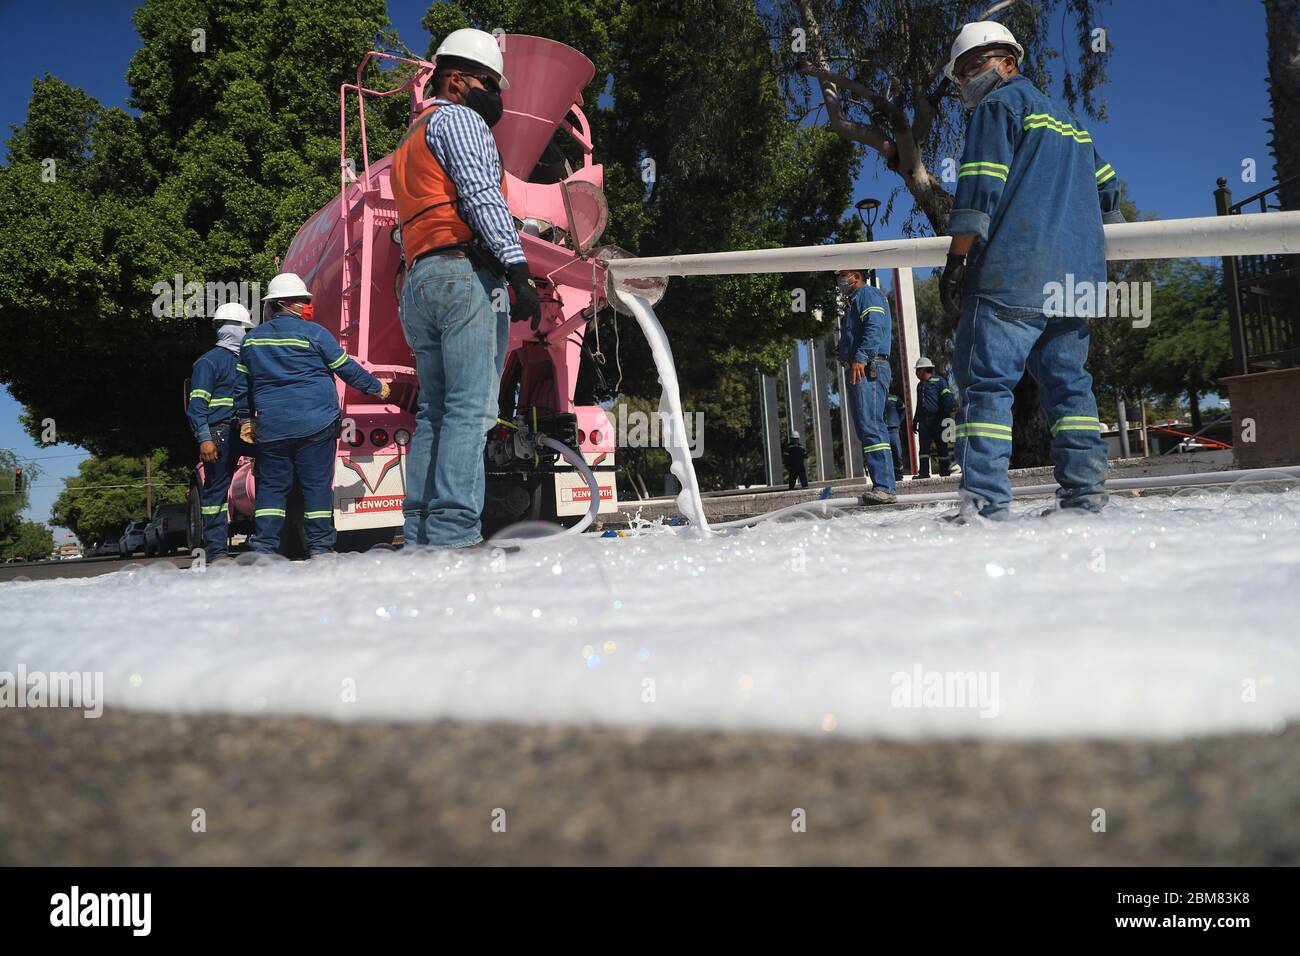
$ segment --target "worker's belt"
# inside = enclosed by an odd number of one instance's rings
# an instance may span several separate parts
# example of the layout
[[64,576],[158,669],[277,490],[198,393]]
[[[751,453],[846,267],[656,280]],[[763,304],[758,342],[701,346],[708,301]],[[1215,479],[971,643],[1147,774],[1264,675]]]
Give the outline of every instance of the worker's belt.
[[421,261],[432,256],[438,256],[458,258],[465,258],[467,255],[467,247],[461,243],[457,245],[439,247],[429,250],[417,256],[413,259],[411,264],[412,268]]

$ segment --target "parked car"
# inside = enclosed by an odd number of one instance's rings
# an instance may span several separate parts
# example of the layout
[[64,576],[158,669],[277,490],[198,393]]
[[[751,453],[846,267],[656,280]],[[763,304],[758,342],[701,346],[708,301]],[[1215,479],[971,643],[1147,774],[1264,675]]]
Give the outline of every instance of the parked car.
[[120,553],[120,548],[119,541],[115,540],[106,540],[96,544],[92,550],[92,556],[97,557],[117,557]]
[[145,549],[145,529],[148,523],[145,519],[129,522],[119,540],[119,557],[126,558]]
[[168,555],[186,546],[188,538],[188,506],[186,502],[157,505],[152,519],[145,527],[145,541],[144,548],[146,556],[161,555]]

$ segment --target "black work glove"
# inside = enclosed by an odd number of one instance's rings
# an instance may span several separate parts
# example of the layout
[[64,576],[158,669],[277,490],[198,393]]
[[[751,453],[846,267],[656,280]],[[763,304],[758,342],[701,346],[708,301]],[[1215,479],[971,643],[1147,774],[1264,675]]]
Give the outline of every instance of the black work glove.
[[531,328],[536,333],[541,320],[541,308],[539,296],[531,281],[529,267],[525,262],[506,266],[506,277],[510,288],[514,294],[514,300],[511,306],[510,316],[511,322],[531,320]]
[[949,254],[940,281],[939,288],[941,304],[945,318],[954,319],[959,318],[962,308],[962,290],[966,268],[964,256]]

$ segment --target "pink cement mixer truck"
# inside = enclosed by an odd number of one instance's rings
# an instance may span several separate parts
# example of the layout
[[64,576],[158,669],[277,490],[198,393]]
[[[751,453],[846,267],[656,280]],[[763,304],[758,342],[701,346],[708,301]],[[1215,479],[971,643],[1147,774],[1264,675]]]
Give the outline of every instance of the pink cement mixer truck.
[[[626,254],[594,248],[606,225],[602,166],[592,161],[593,146],[581,91],[594,75],[593,63],[575,49],[545,38],[507,34],[499,37],[510,87],[503,93],[504,115],[492,129],[506,171],[508,200],[542,304],[544,318],[536,334],[527,323],[512,323],[500,392],[500,418],[506,422],[489,433],[487,444],[487,492],[483,518],[485,534],[520,520],[549,520],[571,525],[590,510],[591,485],[561,456],[521,447],[514,437],[524,429],[546,435],[580,452],[595,476],[602,513],[616,510],[615,457],[616,437],[609,417],[600,405],[574,403],[588,320],[607,302],[605,256]],[[366,99],[407,94],[413,119],[431,102],[432,63],[371,51],[358,67],[357,81],[340,87],[341,195],[311,217],[296,234],[280,268],[300,274],[314,295],[315,319],[335,335],[346,350],[392,388],[388,402],[380,403],[337,382],[344,430],[336,451],[334,514],[340,549],[361,549],[392,538],[401,525],[406,476],[404,451],[413,430],[418,384],[413,355],[404,338],[397,313],[404,273],[390,174],[391,156],[370,163],[365,132]],[[229,496],[232,533],[250,530],[255,498],[255,477],[250,459],[236,472]],[[390,91],[367,89],[362,79],[371,61],[404,64],[413,72],[404,84]],[[358,108],[361,157],[347,157],[347,111],[351,97]],[[581,155],[580,165],[566,159],[557,140],[569,138]],[[285,534],[287,551],[294,552],[296,523],[291,518]],[[197,491],[192,489],[191,510],[197,513]]]

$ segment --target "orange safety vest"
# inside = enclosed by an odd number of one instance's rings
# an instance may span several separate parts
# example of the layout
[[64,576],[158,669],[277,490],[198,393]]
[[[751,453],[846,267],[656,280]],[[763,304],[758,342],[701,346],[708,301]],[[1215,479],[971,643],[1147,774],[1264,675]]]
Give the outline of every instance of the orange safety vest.
[[[391,183],[399,218],[404,257],[408,270],[416,258],[430,250],[468,243],[475,233],[459,215],[457,191],[454,182],[427,146],[426,126],[441,104],[435,104],[419,116],[403,136],[393,155]],[[503,170],[501,184],[503,196],[507,193]]]

